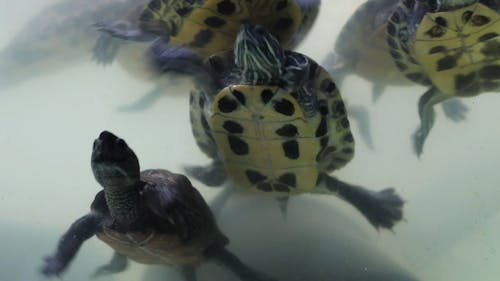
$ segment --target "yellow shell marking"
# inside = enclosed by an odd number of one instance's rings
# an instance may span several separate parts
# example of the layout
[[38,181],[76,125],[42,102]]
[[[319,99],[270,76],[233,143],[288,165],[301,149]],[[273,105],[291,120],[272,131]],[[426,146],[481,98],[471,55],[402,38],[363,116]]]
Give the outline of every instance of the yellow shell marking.
[[488,42],[500,42],[500,14],[482,4],[478,3],[453,11],[426,14],[422,20],[416,35],[415,43],[410,51],[437,88],[445,95],[456,95],[458,91],[467,89],[460,89],[460,79],[476,79],[476,72],[489,65],[497,65],[496,69],[500,68],[500,56],[491,57],[483,50]]

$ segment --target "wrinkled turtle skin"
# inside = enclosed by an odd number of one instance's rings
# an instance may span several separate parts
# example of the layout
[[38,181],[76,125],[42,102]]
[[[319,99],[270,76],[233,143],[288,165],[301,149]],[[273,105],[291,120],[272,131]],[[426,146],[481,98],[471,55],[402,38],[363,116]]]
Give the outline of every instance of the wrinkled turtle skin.
[[497,92],[500,88],[500,12],[500,0],[471,0],[425,1],[407,0],[399,2],[387,25],[387,42],[390,49],[390,53],[398,69],[409,79],[415,82],[430,87],[419,100],[418,111],[420,118],[420,125],[413,137],[415,151],[418,156],[422,154],[425,141],[434,124],[435,114],[433,109],[434,105],[454,97],[470,97],[489,92]]
[[212,56],[206,61],[204,74],[200,71],[196,80],[198,86],[191,92],[190,105],[190,115],[193,132],[200,149],[214,161],[209,167],[187,167],[189,174],[206,184],[212,186],[221,185],[227,180],[240,189],[277,198],[281,203],[282,213],[286,213],[287,200],[291,195],[310,193],[338,195],[352,204],[376,227],[392,228],[395,223],[401,219],[403,202],[391,187],[377,193],[345,183],[328,174],[344,166],[354,157],[354,141],[345,107],[338,89],[328,73],[309,57],[292,51],[284,50],[276,39],[261,26],[243,25],[237,38],[234,51],[223,52]]
[[129,259],[143,264],[157,264],[179,267],[187,281],[196,281],[195,267],[209,259],[226,267],[242,280],[272,281],[273,279],[245,265],[233,254],[226,249],[228,239],[220,231],[208,206],[200,194],[185,176],[160,169],[145,170],[140,172],[138,159],[125,141],[104,130],[94,142],[91,164],[96,181],[104,188],[96,196],[91,206],[90,212],[74,222],[61,238],[54,254],[45,258],[41,271],[47,277],[60,275],[68,266],[82,244],[94,235],[114,249],[115,253],[111,261],[97,269],[93,277],[124,271]]

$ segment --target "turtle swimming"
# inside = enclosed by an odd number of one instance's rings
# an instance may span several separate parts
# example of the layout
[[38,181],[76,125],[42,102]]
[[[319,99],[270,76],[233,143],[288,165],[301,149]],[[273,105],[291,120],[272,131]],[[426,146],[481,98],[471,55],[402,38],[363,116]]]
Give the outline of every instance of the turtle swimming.
[[186,176],[161,169],[153,169],[140,171],[139,162],[135,154],[128,146],[124,140],[105,130],[94,142],[91,160],[92,170],[97,181],[103,188],[96,196],[91,206],[91,212],[76,220],[61,238],[54,253],[45,259],[41,272],[47,277],[58,276],[66,269],[83,243],[94,235],[115,250],[112,260],[95,271],[94,277],[123,271],[127,267],[128,259],[147,264],[163,264],[169,266],[176,266],[180,268],[186,280],[192,281],[196,280],[195,267],[207,260],[212,260],[229,269],[242,280],[251,281],[272,281],[273,279],[245,265],[232,253],[225,248],[229,241],[225,235],[221,233],[209,208],[201,195],[192,185]]
[[497,92],[500,88],[500,0],[401,0],[389,19],[387,26],[387,41],[391,54],[398,69],[410,80],[429,87],[421,97],[418,104],[418,111],[420,119],[420,125],[414,135],[414,148],[417,155],[422,155],[424,144],[435,120],[434,105],[454,97],[470,97],[489,92]]
[[[231,49],[241,24],[246,23],[251,23],[263,25],[273,34],[279,38],[280,42],[289,48],[294,48],[308,32],[314,23],[319,10],[321,0],[257,0],[253,1],[239,0],[195,0],[191,1],[177,0],[152,0],[144,9],[138,18],[97,23],[98,29],[119,38],[135,41],[152,41],[161,43],[164,48],[170,48],[173,53],[173,60],[178,53],[188,53],[202,60],[215,53]],[[105,60],[113,60],[105,55],[95,54]]]
[[[290,195],[310,192],[318,194],[336,194],[355,206],[376,228],[381,227],[390,228],[402,218],[403,202],[391,187],[376,193],[341,181],[327,174],[346,165],[354,156],[354,141],[345,107],[338,89],[328,73],[309,57],[292,51],[285,50],[275,38],[261,26],[243,25],[236,40],[234,51],[226,51],[212,56],[196,70],[198,85],[190,94],[190,115],[193,133],[200,149],[214,161],[209,167],[188,167],[188,173],[209,186],[222,185],[228,177],[234,185],[243,189],[275,197],[285,204]],[[165,59],[169,65],[170,53],[165,57],[157,50],[157,58],[160,68]]]

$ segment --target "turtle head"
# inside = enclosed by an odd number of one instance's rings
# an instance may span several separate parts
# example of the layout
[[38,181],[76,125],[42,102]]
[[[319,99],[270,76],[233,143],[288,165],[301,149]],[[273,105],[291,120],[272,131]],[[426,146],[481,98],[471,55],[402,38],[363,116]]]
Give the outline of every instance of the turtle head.
[[140,169],[138,159],[133,151],[128,146],[124,140],[107,131],[103,131],[94,142],[91,160],[91,165],[93,173],[96,179],[105,189],[110,188],[119,188],[135,186],[140,181]]
[[243,24],[237,37],[234,50],[235,64],[241,72],[243,81],[252,84],[265,84],[270,82],[279,78],[282,73],[285,62],[285,56],[284,51],[278,40],[262,27],[257,25]]

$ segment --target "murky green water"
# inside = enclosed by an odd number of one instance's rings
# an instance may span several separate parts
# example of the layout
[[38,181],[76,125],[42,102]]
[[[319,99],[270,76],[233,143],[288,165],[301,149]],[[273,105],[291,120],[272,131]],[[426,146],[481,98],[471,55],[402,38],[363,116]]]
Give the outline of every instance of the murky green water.
[[[375,189],[393,186],[406,201],[404,212],[405,220],[396,226],[393,233],[384,230],[377,232],[349,205],[337,198],[303,195],[292,198],[287,220],[283,221],[274,200],[250,196],[237,196],[231,200],[219,219],[220,228],[231,238],[230,248],[249,264],[269,272],[283,280],[394,281],[418,280],[465,281],[475,280],[488,281],[498,280],[500,274],[499,209],[500,194],[498,174],[500,133],[496,120],[500,120],[500,97],[491,93],[463,101],[469,108],[466,121],[457,124],[447,119],[438,111],[436,124],[427,142],[424,155],[419,159],[412,154],[410,137],[418,123],[416,102],[425,89],[419,86],[405,87],[390,87],[377,104],[371,102],[370,85],[360,78],[349,76],[343,84],[342,95],[349,104],[365,105],[369,110],[375,145],[374,151],[368,148],[353,129],[357,140],[356,155],[353,161],[335,174],[341,179]],[[93,178],[89,163],[93,139],[105,128],[124,138],[139,156],[142,168],[164,168],[181,173],[183,165],[208,163],[208,159],[199,151],[192,137],[188,117],[188,83],[173,84],[166,94],[144,112],[120,112],[119,107],[136,101],[141,95],[154,87],[152,81],[136,79],[117,63],[107,67],[97,66],[90,60],[90,53],[81,51],[81,59],[65,60],[66,67],[47,66],[27,79],[0,92],[0,249],[1,280],[44,280],[37,272],[43,257],[52,251],[59,237],[75,219],[87,212],[95,194],[100,188]],[[361,1],[324,1],[321,12],[313,30],[298,50],[320,62],[332,48],[339,30]],[[0,2],[0,48],[8,45],[33,16],[40,12],[50,2]],[[88,280],[95,267],[108,261],[112,253],[109,247],[94,238],[85,243],[71,267],[63,276],[63,280]],[[177,280],[176,272],[157,273],[145,266],[133,264],[130,269],[109,280],[167,280]],[[198,272],[199,280],[233,280],[231,275],[212,265],[206,265]],[[220,190],[209,188],[194,180],[195,185],[208,201]]]

